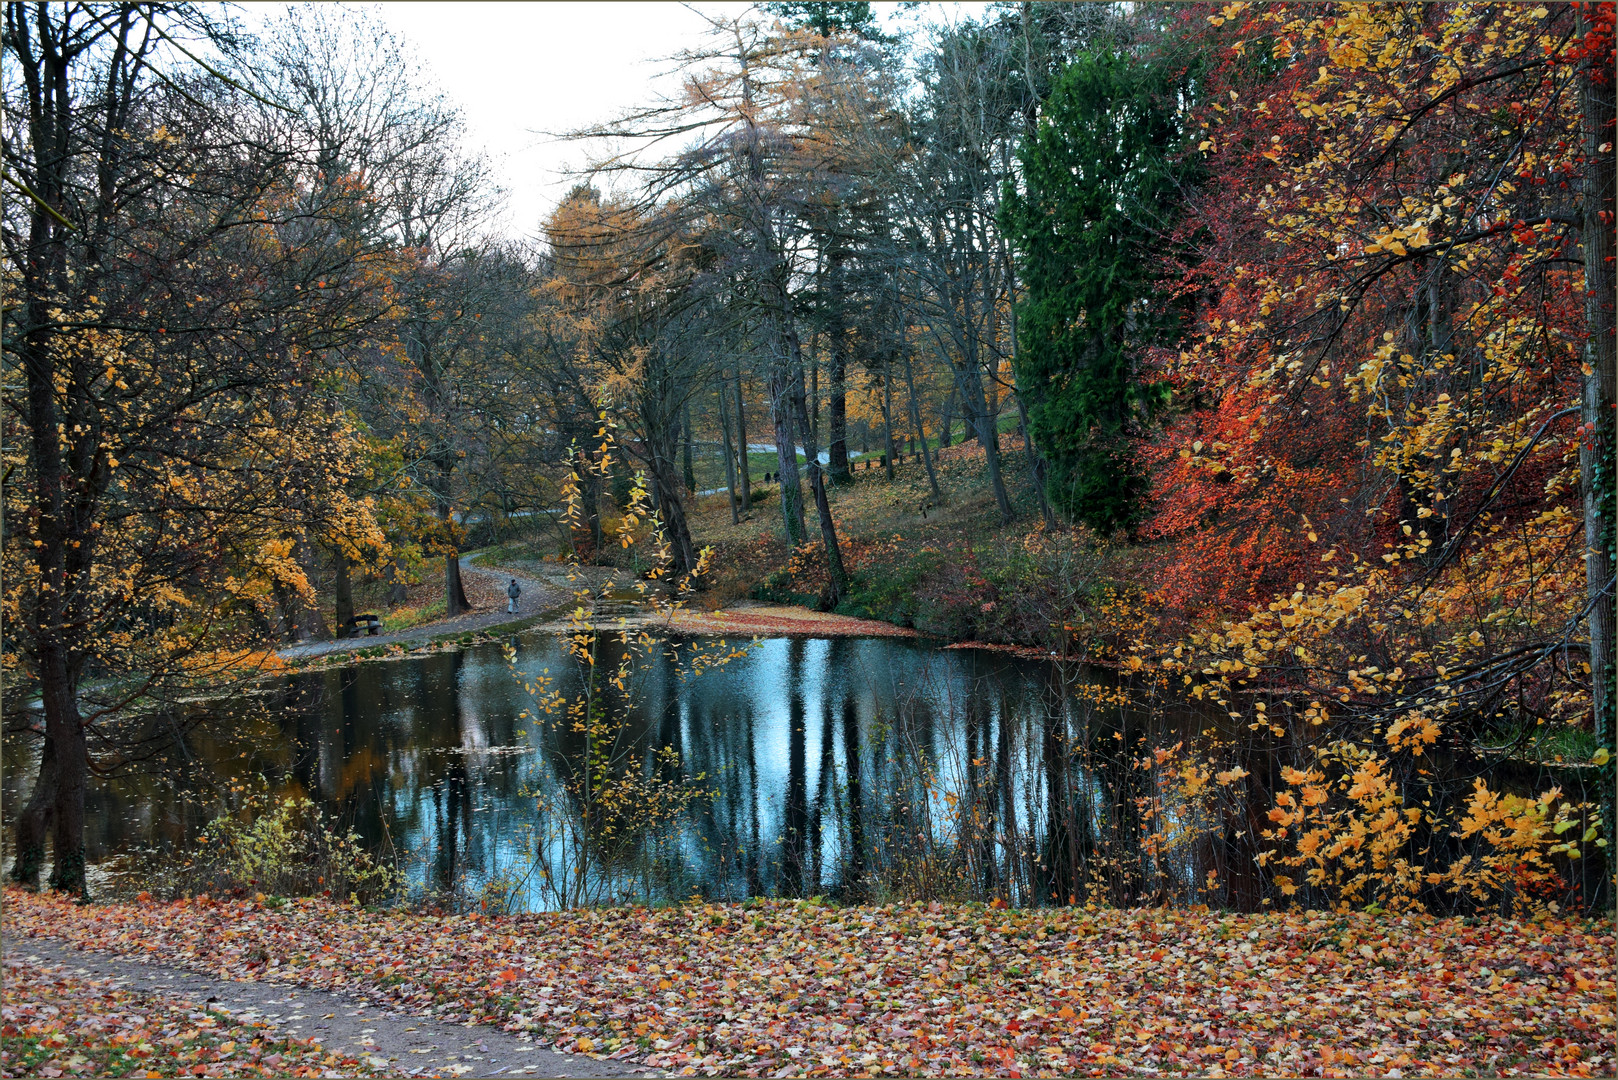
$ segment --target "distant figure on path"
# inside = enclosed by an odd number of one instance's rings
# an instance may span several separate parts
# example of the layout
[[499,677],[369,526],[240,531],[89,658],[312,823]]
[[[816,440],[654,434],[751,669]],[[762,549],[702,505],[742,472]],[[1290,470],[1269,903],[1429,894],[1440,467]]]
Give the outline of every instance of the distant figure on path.
[[508,609],[508,613],[516,613],[521,592],[517,579],[513,578],[508,586],[507,593],[509,600]]

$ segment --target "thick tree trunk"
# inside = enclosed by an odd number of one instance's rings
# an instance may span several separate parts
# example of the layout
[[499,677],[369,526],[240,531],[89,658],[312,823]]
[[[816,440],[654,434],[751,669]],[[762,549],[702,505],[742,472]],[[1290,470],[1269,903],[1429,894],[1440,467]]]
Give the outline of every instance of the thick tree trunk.
[[353,601],[350,564],[345,554],[340,550],[335,552],[335,633],[340,637],[346,633],[355,614]]
[[[290,596],[299,632],[303,638],[323,636],[325,629],[324,616],[318,606],[318,597],[312,602],[301,593],[292,590]],[[313,590],[320,577],[316,551],[305,536],[300,535],[293,545],[293,557],[304,573]]]
[[672,455],[656,453],[653,462],[653,482],[659,496],[659,513],[677,573],[684,575],[691,574],[696,569],[697,557],[684,509],[680,478],[677,476]]
[[50,811],[53,853],[50,887],[82,897],[86,895],[83,824],[88,762],[86,736],[76,703],[80,665],[69,653],[71,639],[83,633],[82,623],[72,606],[80,581],[69,569],[70,544],[80,562],[88,558],[87,537],[63,486],[69,467],[62,453],[56,398],[56,370],[48,345],[36,335],[25,338],[20,349],[27,381],[29,430],[35,487],[34,548],[39,581],[33,604],[30,632],[46,722],[45,733],[55,778]]
[[953,428],[955,400],[957,391],[952,387],[942,406],[940,428],[940,449],[947,448],[953,444]]
[[13,881],[31,889],[38,889],[40,874],[44,864],[49,833],[54,817],[56,792],[55,746],[51,739],[44,738],[38,773],[28,802],[18,815],[15,827],[15,851],[10,876]]
[[85,870],[84,810],[88,776],[88,751],[85,729],[77,707],[76,680],[71,676],[66,658],[59,647],[47,644],[40,657],[42,701],[46,718],[47,738],[51,741],[55,767],[55,783],[52,831],[53,866],[49,881],[50,888],[79,897],[87,897]]
[[277,581],[272,584],[272,592],[276,601],[278,630],[282,640],[289,643],[297,643],[303,640],[304,631],[298,615],[301,599],[282,583]]
[[446,617],[454,617],[471,610],[471,606],[468,601],[464,590],[458,554],[454,552],[445,553],[445,595]]
[[737,437],[740,494],[742,512],[751,511],[750,473],[749,450],[741,373],[739,363],[734,376],[734,387],[736,403]]
[[[1585,564],[1590,612],[1588,621],[1595,731],[1600,747],[1615,749],[1614,610],[1615,481],[1614,476],[1615,381],[1618,377],[1614,337],[1615,177],[1613,145],[1616,138],[1613,57],[1609,50],[1604,56],[1593,56],[1581,79],[1581,120],[1585,166],[1582,228],[1587,341],[1585,345],[1581,405],[1585,436],[1581,444],[1580,469],[1585,525]],[[1611,773],[1607,774],[1603,804],[1604,833],[1611,838],[1617,825]],[[1582,29],[1590,32],[1581,12]]]

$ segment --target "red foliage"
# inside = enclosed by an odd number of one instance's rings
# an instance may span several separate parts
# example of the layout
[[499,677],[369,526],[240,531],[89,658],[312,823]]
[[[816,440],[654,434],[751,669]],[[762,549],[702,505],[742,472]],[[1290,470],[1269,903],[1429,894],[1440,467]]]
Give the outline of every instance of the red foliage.
[[[1427,529],[1436,554],[1503,476],[1519,445],[1559,409],[1577,400],[1577,349],[1582,336],[1577,216],[1564,210],[1581,174],[1575,73],[1583,57],[1611,46],[1612,5],[1594,5],[1590,31],[1580,36],[1570,7],[1464,10],[1458,5],[1234,5],[1186,8],[1181,24],[1210,60],[1198,122],[1210,180],[1194,198],[1180,232],[1200,257],[1181,284],[1199,303],[1199,323],[1186,351],[1158,357],[1159,369],[1189,407],[1144,454],[1154,469],[1156,511],[1141,533],[1168,543],[1160,581],[1171,608],[1206,598],[1219,609],[1241,608],[1314,578],[1356,555],[1370,561]],[[1577,495],[1570,472],[1572,420],[1554,424],[1491,507],[1491,526],[1531,519]]]

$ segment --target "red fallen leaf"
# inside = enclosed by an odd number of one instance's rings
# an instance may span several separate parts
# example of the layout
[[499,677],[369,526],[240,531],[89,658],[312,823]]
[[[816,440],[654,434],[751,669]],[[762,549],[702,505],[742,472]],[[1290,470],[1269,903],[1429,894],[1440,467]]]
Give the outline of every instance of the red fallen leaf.
[[518,972],[514,969],[508,968],[500,971],[497,977],[499,981],[506,982],[510,982],[515,981],[518,977]]

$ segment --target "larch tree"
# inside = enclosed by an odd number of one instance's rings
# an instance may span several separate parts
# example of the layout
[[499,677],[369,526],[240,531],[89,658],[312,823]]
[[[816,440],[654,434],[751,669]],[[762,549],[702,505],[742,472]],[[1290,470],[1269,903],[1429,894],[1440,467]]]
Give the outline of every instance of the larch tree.
[[[619,149],[595,166],[596,173],[636,176],[647,213],[656,205],[705,223],[704,244],[717,262],[704,272],[731,284],[730,301],[747,312],[763,351],[779,473],[783,522],[788,542],[796,547],[807,539],[797,451],[802,444],[835,604],[844,586],[841,552],[814,441],[804,384],[806,369],[799,332],[801,216],[807,193],[797,151],[801,135],[789,123],[787,87],[805,65],[803,43],[745,20],[715,19],[710,44],[676,57],[685,77],[681,95],[629,113],[613,122],[576,132],[574,137],[603,141]],[[668,157],[653,159],[653,150],[671,142],[686,142]]]

